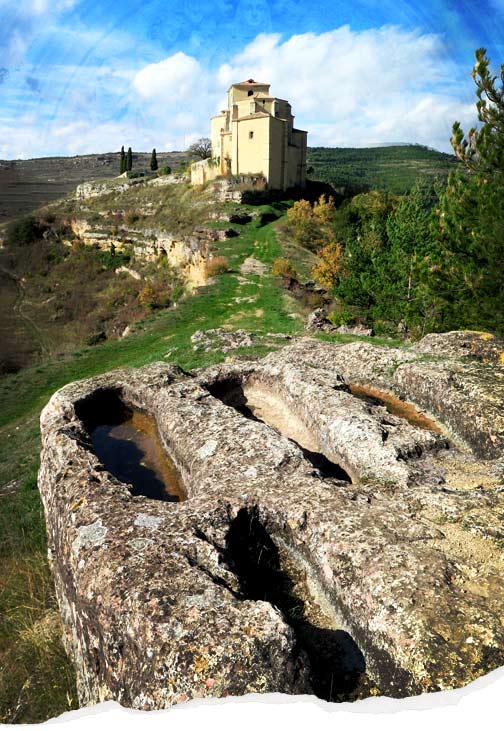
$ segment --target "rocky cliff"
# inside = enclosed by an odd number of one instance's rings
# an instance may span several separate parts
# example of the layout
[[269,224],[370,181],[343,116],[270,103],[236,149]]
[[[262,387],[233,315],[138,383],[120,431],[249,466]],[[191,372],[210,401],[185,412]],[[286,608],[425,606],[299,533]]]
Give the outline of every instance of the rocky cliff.
[[[253,692],[313,693],[328,700],[349,700],[377,693],[399,697],[461,686],[504,663],[503,521],[504,369],[457,352],[453,358],[412,349],[393,349],[357,342],[339,346],[304,337],[261,360],[220,365],[189,374],[166,363],[119,371],[68,385],[53,396],[41,415],[43,446],[39,483],[47,520],[49,553],[65,628],[67,649],[75,661],[81,703],[113,699],[136,708],[163,708],[194,697],[236,695]],[[183,489],[183,500],[154,500],[109,473],[92,447],[96,428],[113,422],[120,409],[137,410],[154,418],[162,450],[172,459]]]

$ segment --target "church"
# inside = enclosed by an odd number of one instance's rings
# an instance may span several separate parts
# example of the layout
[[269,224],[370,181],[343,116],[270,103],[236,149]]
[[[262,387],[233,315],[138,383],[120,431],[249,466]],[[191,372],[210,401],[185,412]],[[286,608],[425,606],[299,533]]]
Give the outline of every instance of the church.
[[210,159],[194,163],[191,168],[191,183],[198,185],[221,176],[263,176],[271,190],[285,190],[295,187],[304,187],[306,180],[306,164],[307,132],[295,128],[290,104],[285,100],[270,96],[270,85],[249,80],[234,84],[228,89],[228,108],[211,118],[211,133],[212,155]]

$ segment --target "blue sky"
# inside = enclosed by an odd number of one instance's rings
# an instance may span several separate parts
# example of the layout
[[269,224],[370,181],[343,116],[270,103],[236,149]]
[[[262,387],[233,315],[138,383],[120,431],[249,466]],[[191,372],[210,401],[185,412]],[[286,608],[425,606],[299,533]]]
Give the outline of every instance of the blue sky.
[[475,122],[474,84],[470,76],[476,47],[485,46],[496,70],[504,59],[504,0],[419,0],[403,2],[396,0],[216,0],[194,3],[166,0],[119,0],[115,3],[93,0],[0,0],[0,158],[104,152],[131,145],[136,150],[184,149],[192,140],[209,133],[209,117],[223,106],[228,84],[250,77],[271,83],[271,93],[291,101],[298,126],[309,131],[309,145],[361,146],[394,142],[416,142],[448,151],[451,124],[458,118],[466,129]]

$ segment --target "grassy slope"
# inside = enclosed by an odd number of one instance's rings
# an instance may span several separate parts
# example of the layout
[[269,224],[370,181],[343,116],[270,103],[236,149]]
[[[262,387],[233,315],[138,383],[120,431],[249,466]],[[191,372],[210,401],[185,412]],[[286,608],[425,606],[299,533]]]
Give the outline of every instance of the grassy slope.
[[412,187],[416,179],[420,175],[445,179],[448,173],[457,164],[456,157],[419,145],[406,145],[377,148],[308,148],[307,165],[314,167],[314,172],[308,177],[329,183],[337,189],[348,188],[357,192],[373,189],[382,189],[398,194],[404,193]]
[[[241,236],[217,244],[219,253],[229,258],[230,271],[216,278],[214,282],[172,308],[136,324],[132,334],[123,340],[106,342],[26,369],[0,382],[0,532],[3,538],[0,553],[2,565],[0,587],[0,722],[31,722],[42,721],[77,705],[73,672],[59,639],[61,630],[46,555],[43,513],[36,484],[40,445],[38,421],[40,411],[55,390],[71,381],[88,377],[117,367],[142,365],[155,361],[175,362],[188,370],[221,361],[226,357],[220,352],[194,352],[190,338],[196,330],[225,327],[233,330],[243,328],[257,333],[280,332],[294,334],[302,329],[301,321],[287,316],[299,307],[268,273],[263,276],[240,274],[239,269],[246,257],[252,256],[268,265],[283,253],[275,232],[275,223],[261,224],[258,218],[251,223],[239,227]],[[301,271],[306,252],[295,247],[288,251],[292,261]],[[260,355],[268,350],[264,345],[233,352]],[[285,206],[278,204],[274,207],[260,207],[264,213],[282,214]],[[254,298],[252,302],[235,302],[236,297]],[[15,481],[16,489],[9,491],[10,481]],[[340,341],[353,339],[340,335]]]
[[[217,278],[215,282],[196,295],[180,302],[177,308],[163,312],[143,322],[130,337],[90,348],[84,348],[74,354],[27,369],[2,381],[0,391],[0,522],[2,568],[0,585],[0,722],[39,722],[77,705],[73,672],[61,645],[57,610],[47,562],[43,514],[36,483],[40,447],[38,421],[40,410],[54,391],[65,383],[121,366],[138,366],[157,360],[175,361],[187,369],[224,359],[220,353],[194,354],[190,338],[195,329],[228,326],[234,329],[242,327],[259,332],[294,332],[300,325],[288,316],[288,304],[283,291],[269,278],[263,278],[261,287],[258,276],[248,275],[249,283],[241,283],[237,277],[239,266],[249,254],[269,264],[280,252],[271,223],[259,228],[250,224],[244,227],[241,237],[221,243],[222,253],[228,256],[233,271]],[[254,303],[233,303],[233,297],[257,297]],[[16,489],[10,492],[8,484],[16,481]],[[251,350],[259,354],[263,349],[259,347]]]

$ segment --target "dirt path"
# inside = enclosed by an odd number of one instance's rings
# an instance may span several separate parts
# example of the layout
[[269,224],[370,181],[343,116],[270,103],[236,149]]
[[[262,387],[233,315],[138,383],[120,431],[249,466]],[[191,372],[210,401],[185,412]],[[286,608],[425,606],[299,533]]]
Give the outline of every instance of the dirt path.
[[25,289],[21,278],[14,274],[4,267],[0,265],[0,270],[9,280],[15,284],[17,291],[16,297],[12,305],[12,310],[14,314],[21,322],[24,326],[30,338],[36,345],[41,357],[49,356],[50,350],[43,332],[31,318],[23,312],[23,305],[25,302]]

